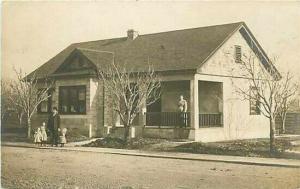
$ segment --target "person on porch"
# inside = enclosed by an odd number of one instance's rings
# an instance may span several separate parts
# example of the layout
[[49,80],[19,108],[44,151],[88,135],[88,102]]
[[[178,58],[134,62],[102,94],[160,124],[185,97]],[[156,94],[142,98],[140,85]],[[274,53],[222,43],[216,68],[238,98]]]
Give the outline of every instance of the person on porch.
[[187,113],[186,115],[187,109],[187,101],[185,100],[183,95],[180,95],[180,98],[178,103],[178,107],[180,114],[180,127],[184,126],[185,128],[187,125]]

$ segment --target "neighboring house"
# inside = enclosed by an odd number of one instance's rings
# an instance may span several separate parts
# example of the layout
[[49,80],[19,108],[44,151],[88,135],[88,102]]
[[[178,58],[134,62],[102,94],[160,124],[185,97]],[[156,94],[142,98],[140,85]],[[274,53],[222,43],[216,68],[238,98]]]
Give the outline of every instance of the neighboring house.
[[[295,96],[293,100],[292,100],[288,111],[286,115],[285,124],[285,134],[300,134],[300,93],[298,92]],[[282,126],[282,122],[279,116],[276,119],[276,126],[279,132],[280,131],[281,131]]]
[[[127,37],[95,41],[76,43],[71,45],[33,72],[40,79],[47,77],[55,78],[55,85],[50,99],[39,106],[38,111],[33,120],[34,124],[40,125],[46,118],[52,106],[58,107],[61,117],[61,126],[78,130],[88,136],[106,136],[112,126],[122,127],[118,117],[112,110],[109,102],[114,99],[108,99],[103,88],[103,84],[97,81],[94,69],[106,67],[114,60],[119,64],[126,62],[127,66],[141,71],[147,68],[149,62],[162,79],[162,92],[161,99],[149,106],[144,108],[135,121],[135,134],[150,137],[174,138],[179,137],[199,141],[216,141],[249,138],[269,137],[269,121],[260,112],[258,108],[259,104],[255,101],[242,101],[235,92],[233,81],[242,87],[249,88],[249,84],[245,78],[240,77],[239,68],[241,57],[248,54],[252,51],[259,55],[261,62],[256,63],[270,66],[268,57],[244,22],[227,24],[142,35],[133,30],[127,30]],[[178,101],[181,94],[187,100],[188,108],[186,115],[186,128],[178,130]]]

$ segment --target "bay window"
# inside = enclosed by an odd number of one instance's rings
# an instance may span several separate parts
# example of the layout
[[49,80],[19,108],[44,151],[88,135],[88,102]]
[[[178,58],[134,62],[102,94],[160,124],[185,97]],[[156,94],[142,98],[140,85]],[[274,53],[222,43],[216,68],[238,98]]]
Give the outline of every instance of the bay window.
[[62,86],[60,87],[59,88],[59,110],[61,114],[85,114],[86,112],[86,86]]

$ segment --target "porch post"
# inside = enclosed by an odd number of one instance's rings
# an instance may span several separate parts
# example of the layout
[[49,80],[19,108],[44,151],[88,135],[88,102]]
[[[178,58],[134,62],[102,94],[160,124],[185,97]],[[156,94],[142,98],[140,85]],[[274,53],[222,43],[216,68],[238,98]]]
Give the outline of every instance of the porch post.
[[199,111],[198,106],[199,108],[198,101],[198,80],[195,75],[194,77],[191,81],[190,79],[190,104],[191,128],[194,129],[198,129],[199,127]]

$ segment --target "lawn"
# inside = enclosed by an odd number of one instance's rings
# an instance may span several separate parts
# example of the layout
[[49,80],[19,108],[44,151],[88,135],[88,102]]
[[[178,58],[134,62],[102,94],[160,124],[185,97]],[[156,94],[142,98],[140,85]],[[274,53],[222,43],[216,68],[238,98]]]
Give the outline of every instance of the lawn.
[[223,155],[245,156],[248,157],[281,157],[286,150],[291,149],[291,145],[289,141],[285,140],[276,140],[275,145],[276,153],[271,155],[269,152],[269,139],[249,139],[247,140],[242,140],[228,141],[220,142],[206,143],[196,142],[179,145],[169,151],[181,152],[210,154]]
[[125,149],[135,149],[147,151],[153,151],[176,152],[189,153],[204,154],[227,155],[239,156],[254,157],[268,157],[285,158],[300,159],[299,155],[287,153],[284,151],[291,149],[292,145],[288,139],[276,139],[275,145],[276,149],[276,153],[271,155],[269,152],[269,139],[257,139],[237,140],[233,141],[213,142],[208,143],[194,142],[184,142],[172,141],[164,139],[155,139],[145,138],[133,139],[127,143],[123,139],[115,138],[108,137],[103,139],[99,139],[83,146],[94,147],[112,148]]
[[[1,137],[1,141],[6,142],[27,142],[32,143],[34,140],[33,135],[34,137],[34,132],[32,132],[32,135],[30,139],[27,138],[27,131],[25,127],[23,128],[2,128]],[[67,141],[70,142],[77,142],[87,140],[89,139],[89,137],[81,134],[81,132],[76,129],[69,129],[67,133]],[[50,137],[49,140],[50,142]]]

